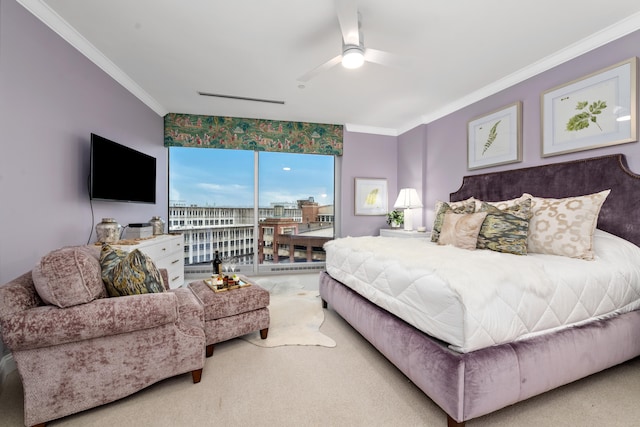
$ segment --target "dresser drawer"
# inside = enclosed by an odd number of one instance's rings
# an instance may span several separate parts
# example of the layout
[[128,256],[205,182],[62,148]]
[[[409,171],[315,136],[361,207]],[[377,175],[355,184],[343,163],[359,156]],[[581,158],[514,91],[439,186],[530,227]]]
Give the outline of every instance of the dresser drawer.
[[169,280],[168,287],[171,289],[177,288],[183,285],[184,281],[184,263],[183,261],[180,263],[173,264],[169,266],[163,267],[158,266],[158,268],[165,268],[167,271],[168,282]]
[[[179,236],[170,236],[170,238],[166,238],[163,235],[152,240],[146,241],[137,246],[138,248],[154,260],[159,260],[175,253],[179,253],[182,258],[183,254],[183,240],[181,235]],[[152,241],[157,239],[161,239],[159,241],[155,242]]]

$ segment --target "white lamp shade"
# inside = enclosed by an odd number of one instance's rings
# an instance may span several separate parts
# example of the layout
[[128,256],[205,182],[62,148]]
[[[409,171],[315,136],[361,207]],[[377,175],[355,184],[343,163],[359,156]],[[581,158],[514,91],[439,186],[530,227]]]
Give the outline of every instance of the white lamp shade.
[[417,192],[416,188],[402,188],[399,194],[394,205],[394,208],[416,208],[423,207]]

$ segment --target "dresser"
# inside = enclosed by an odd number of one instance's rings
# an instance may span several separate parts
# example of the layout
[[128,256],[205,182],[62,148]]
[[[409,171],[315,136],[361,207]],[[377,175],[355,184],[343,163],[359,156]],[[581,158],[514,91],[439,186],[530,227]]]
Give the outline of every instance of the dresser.
[[184,284],[184,238],[182,234],[167,234],[157,236],[151,239],[143,240],[136,244],[130,245],[111,245],[128,252],[137,249],[149,256],[154,262],[156,267],[166,269],[168,274],[169,282],[169,286],[171,289],[179,287]]

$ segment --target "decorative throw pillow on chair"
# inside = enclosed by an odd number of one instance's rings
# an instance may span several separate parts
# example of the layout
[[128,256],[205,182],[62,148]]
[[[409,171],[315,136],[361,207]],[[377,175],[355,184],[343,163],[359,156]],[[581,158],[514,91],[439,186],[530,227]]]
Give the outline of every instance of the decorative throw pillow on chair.
[[100,263],[102,271],[102,278],[106,286],[107,291],[111,297],[120,296],[133,295],[147,293],[155,293],[164,292],[165,289],[161,275],[151,258],[146,255],[137,249],[128,253],[119,249],[113,247],[108,244],[103,244],[100,256]]
[[42,257],[32,271],[32,278],[36,289],[39,295],[44,302],[63,308],[86,303],[98,298],[106,297],[105,286],[101,278],[101,268],[96,257],[91,254],[88,248],[79,246],[74,247],[66,247],[55,250]]

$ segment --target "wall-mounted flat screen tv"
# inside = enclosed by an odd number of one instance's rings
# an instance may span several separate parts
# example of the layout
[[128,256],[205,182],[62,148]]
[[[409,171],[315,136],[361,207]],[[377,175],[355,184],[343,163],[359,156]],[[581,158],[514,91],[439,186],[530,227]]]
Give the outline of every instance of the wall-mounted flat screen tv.
[[90,164],[90,179],[89,192],[92,200],[102,200],[145,203],[156,203],[156,158],[97,135],[91,133]]

